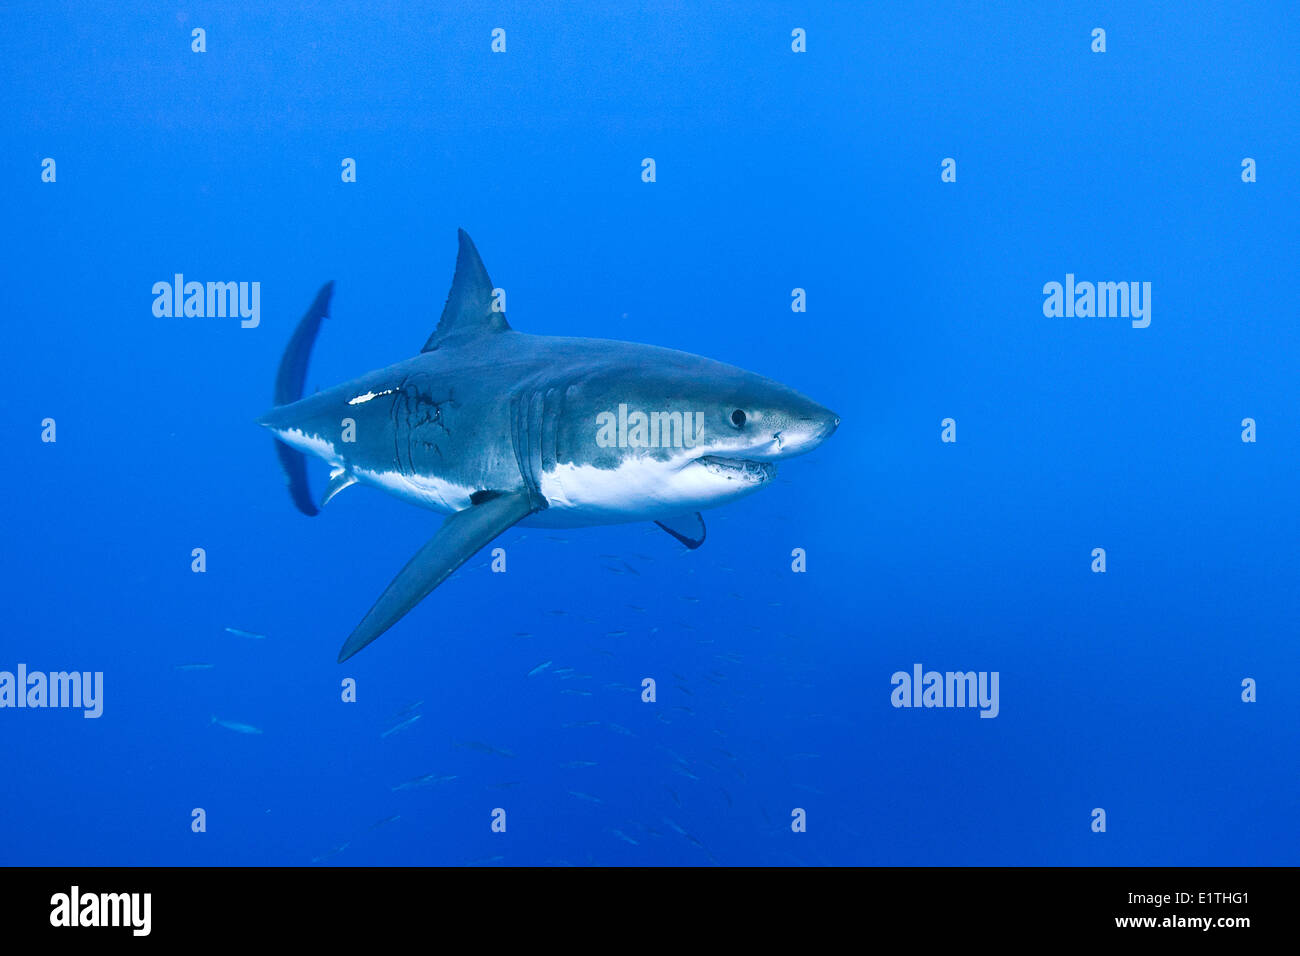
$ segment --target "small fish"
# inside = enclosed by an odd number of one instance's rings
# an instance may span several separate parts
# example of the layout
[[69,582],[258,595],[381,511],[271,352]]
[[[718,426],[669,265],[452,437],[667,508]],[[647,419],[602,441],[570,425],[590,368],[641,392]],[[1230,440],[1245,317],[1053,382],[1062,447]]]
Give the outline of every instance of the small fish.
[[576,760],[559,764],[560,768],[569,769],[587,768],[597,766],[597,762],[588,760]]
[[547,668],[553,663],[550,659],[537,665],[528,672],[527,676],[530,677],[534,676]]
[[412,790],[447,782],[458,779],[458,775],[454,775],[440,776],[432,773],[423,776],[411,779],[391,788],[394,791]]
[[693,780],[698,780],[699,778],[684,767],[680,765],[674,765],[673,770],[681,775]]
[[565,688],[560,691],[563,694],[579,696],[592,696],[592,692],[587,690],[570,688]]
[[588,727],[599,726],[602,722],[599,720],[583,720],[579,721],[570,721],[561,725],[563,729],[569,729],[581,727]]
[[620,574],[625,574],[626,572],[619,568],[614,567],[607,565],[602,565],[603,569],[612,573]]
[[227,626],[224,630],[230,634],[248,639],[264,640],[267,636],[260,634]]
[[694,692],[682,685],[678,684],[679,685],[674,685],[677,689],[690,696],[694,696]]
[[557,675],[572,674],[575,669],[571,667],[562,667],[557,669],[552,672]]
[[606,637],[619,637],[626,636],[629,632],[626,630],[614,630],[606,633]]
[[523,781],[508,781],[489,785],[489,789],[499,789],[501,790],[510,789],[521,785]]
[[523,631],[514,632],[513,636],[518,637],[532,637],[532,632]]
[[609,721],[606,725],[608,728],[616,733],[627,736],[634,736],[633,732],[627,728],[621,725]]
[[260,735],[263,731],[251,725],[232,721],[222,720],[213,715],[211,718],[210,725],[214,724],[242,734],[249,734]]
[[395,712],[392,716],[394,719],[401,718],[413,713],[425,702],[422,699],[406,705]]
[[560,616],[567,615],[568,611],[561,609],[552,609],[545,612],[550,614]]
[[196,671],[212,669],[216,666],[210,663],[189,663],[185,664],[176,665],[174,669],[180,671]]
[[338,854],[345,850],[351,843],[343,843],[343,844],[332,848],[324,853],[313,858],[311,862],[320,862]]
[[584,793],[570,790],[568,793],[573,796],[583,800],[597,804],[603,804],[603,799]]
[[786,759],[796,760],[797,759],[807,759],[820,758],[821,755],[817,753],[797,753],[786,756]]
[[385,730],[381,734],[381,738],[386,738],[409,727],[421,718],[421,714],[416,714]]
[[379,829],[400,819],[400,814],[396,814],[380,820],[371,825],[368,829],[373,830]]
[[660,750],[662,750],[674,759],[678,763],[682,765],[688,765],[688,761],[670,748],[663,745],[658,745]]
[[622,561],[623,566],[627,569],[627,571],[635,575],[640,576],[640,573],[633,567],[625,561]]
[[620,839],[632,845],[639,845],[639,841],[632,838],[618,829],[614,828],[610,828],[609,831]]
[[458,742],[452,745],[458,749],[468,749],[491,755],[513,758],[517,755],[513,752],[503,748],[495,748],[479,741],[469,741],[465,742]]
[[467,865],[472,866],[479,865],[483,865],[502,861],[504,857],[500,855],[494,855],[467,861]]
[[668,826],[680,835],[684,836],[688,835],[686,831],[670,818],[663,816],[662,819]]
[[684,837],[691,843],[697,847],[708,852],[707,849],[703,843],[695,837],[689,833],[683,833]]

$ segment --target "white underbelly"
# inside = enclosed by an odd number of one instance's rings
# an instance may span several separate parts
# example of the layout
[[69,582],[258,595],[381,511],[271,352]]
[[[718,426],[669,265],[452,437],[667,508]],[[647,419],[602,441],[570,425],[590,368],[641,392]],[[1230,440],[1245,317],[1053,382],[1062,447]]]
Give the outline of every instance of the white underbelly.
[[353,472],[361,482],[375,487],[404,501],[445,514],[449,514],[470,507],[470,496],[475,490],[435,476],[408,476],[395,471],[372,471],[354,467]]
[[562,463],[541,476],[539,487],[550,505],[546,510],[530,516],[527,522],[539,526],[568,527],[633,522],[666,518],[707,508],[719,503],[719,487],[702,467],[671,461],[665,462],[647,458],[626,460],[615,469],[603,469],[588,465]]

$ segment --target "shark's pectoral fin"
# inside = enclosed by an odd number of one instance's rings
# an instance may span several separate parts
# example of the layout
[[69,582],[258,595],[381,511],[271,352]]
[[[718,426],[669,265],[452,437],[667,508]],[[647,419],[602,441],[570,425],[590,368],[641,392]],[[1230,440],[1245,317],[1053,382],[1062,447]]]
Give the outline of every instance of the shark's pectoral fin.
[[698,512],[664,520],[655,520],[656,524],[690,549],[694,550],[703,544],[706,536],[706,530],[702,515]]
[[334,497],[347,488],[358,482],[358,478],[351,472],[339,467],[332,471],[327,487],[320,504],[320,508],[324,508],[329,502]]
[[[298,324],[282,356],[275,383],[273,401],[276,406],[291,404],[301,399],[310,356],[322,320],[328,316],[333,284],[331,280],[320,289],[315,299]],[[276,439],[276,450],[292,499],[300,511],[309,516],[317,515],[318,510],[313,502],[307,478],[306,459],[299,451]]]
[[341,648],[337,661],[343,662],[380,636],[432,591],[454,571],[494,538],[538,508],[534,497],[525,491],[490,498],[448,517],[433,538],[420,549],[393,580]]

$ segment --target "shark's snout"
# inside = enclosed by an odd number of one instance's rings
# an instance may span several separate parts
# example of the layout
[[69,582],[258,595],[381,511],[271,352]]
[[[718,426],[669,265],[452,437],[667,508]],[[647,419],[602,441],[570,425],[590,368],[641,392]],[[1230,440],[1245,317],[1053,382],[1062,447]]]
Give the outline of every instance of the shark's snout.
[[840,423],[840,417],[827,409],[821,409],[815,413],[804,415],[773,435],[775,457],[786,457],[803,454],[816,448],[834,432]]
[[823,424],[822,430],[818,438],[819,442],[828,438],[834,433],[841,421],[840,417],[834,413],[828,412],[827,417]]

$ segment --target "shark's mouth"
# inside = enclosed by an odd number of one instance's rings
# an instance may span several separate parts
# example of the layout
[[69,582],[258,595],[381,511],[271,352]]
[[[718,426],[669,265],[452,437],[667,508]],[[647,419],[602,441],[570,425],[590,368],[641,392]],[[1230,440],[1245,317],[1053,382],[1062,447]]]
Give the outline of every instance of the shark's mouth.
[[712,474],[729,479],[748,483],[759,484],[769,480],[776,475],[776,464],[771,462],[760,462],[741,459],[732,459],[706,455],[696,460]]

